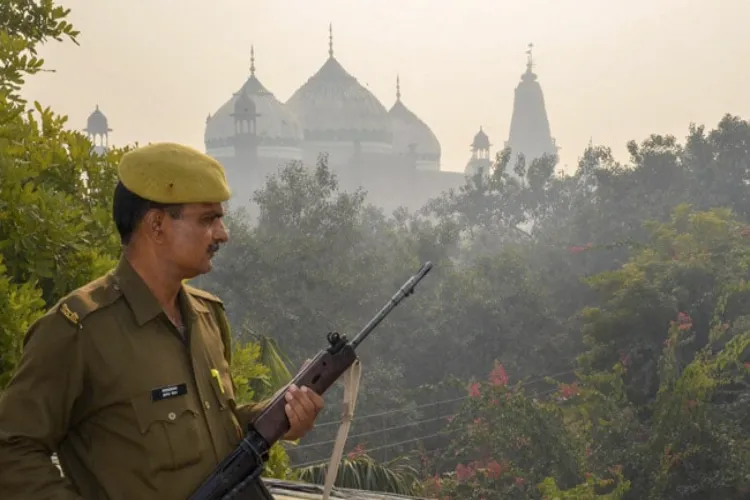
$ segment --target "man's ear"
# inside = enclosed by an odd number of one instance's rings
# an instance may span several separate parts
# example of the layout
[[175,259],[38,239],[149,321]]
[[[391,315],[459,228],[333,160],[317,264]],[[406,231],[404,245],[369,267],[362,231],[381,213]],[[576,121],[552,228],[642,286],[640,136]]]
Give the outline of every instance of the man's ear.
[[158,243],[163,240],[163,226],[165,215],[163,211],[154,209],[148,211],[144,218],[143,228],[150,239]]

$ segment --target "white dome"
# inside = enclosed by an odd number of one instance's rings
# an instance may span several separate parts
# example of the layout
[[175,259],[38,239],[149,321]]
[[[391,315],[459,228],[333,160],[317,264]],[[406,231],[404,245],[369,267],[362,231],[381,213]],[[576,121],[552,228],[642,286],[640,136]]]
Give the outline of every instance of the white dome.
[[259,146],[299,146],[304,138],[301,125],[295,116],[270,92],[263,86],[252,71],[250,76],[239,91],[234,94],[227,102],[222,105],[216,113],[208,118],[205,131],[205,145],[208,150],[231,146],[235,131],[235,120],[233,116],[235,110],[236,102],[244,92],[252,101],[255,107],[256,117],[256,133],[259,139]]
[[394,152],[398,154],[407,154],[413,146],[417,160],[428,161],[439,163],[441,155],[441,147],[437,138],[429,127],[415,114],[402,103],[399,94],[395,103],[389,112],[393,133]]
[[350,142],[354,141],[384,143],[390,145],[392,141],[391,123],[385,108],[375,96],[344,69],[341,65],[331,54],[329,58],[319,70],[291,96],[286,105],[299,119],[303,127],[306,141]]

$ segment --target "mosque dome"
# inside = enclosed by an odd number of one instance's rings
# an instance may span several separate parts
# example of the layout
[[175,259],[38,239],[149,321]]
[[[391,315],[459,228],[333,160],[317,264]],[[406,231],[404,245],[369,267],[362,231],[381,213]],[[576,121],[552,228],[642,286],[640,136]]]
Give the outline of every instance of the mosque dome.
[[305,139],[309,141],[351,142],[357,140],[364,142],[380,142],[391,144],[392,140],[391,122],[386,109],[378,99],[343,68],[343,66],[333,57],[332,40],[329,44],[329,57],[322,67],[289,98],[286,105],[299,119],[304,129]]
[[255,74],[254,55],[254,50],[251,56],[251,74],[241,88],[212,115],[207,118],[204,138],[207,150],[216,149],[232,145],[235,134],[235,115],[241,113],[246,115],[254,113],[256,122],[256,132],[259,146],[298,146],[304,138],[301,125],[292,112],[264,87]]
[[427,124],[422,121],[419,117],[405,106],[401,100],[400,83],[397,78],[397,97],[395,103],[388,113],[391,120],[394,150],[395,154],[403,154],[409,152],[413,147],[418,161],[425,161],[433,163],[439,168],[441,153],[441,147],[437,138]]
[[87,128],[84,130],[90,134],[105,134],[111,131],[108,125],[108,121],[106,117],[100,110],[97,104],[95,110],[89,116],[87,120]]

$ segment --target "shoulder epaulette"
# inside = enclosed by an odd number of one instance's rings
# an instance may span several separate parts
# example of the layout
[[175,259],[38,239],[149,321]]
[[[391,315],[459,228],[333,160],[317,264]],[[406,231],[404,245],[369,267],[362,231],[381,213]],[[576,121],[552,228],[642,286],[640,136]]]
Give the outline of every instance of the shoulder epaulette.
[[75,290],[58,302],[57,307],[57,312],[61,315],[71,324],[76,327],[81,328],[83,320],[92,313],[113,303],[121,296],[119,289],[115,284],[105,277],[93,281],[82,287]]
[[185,289],[190,295],[207,300],[213,302],[217,303],[223,306],[223,301],[218,297],[206,291],[197,288],[187,284],[184,284]]

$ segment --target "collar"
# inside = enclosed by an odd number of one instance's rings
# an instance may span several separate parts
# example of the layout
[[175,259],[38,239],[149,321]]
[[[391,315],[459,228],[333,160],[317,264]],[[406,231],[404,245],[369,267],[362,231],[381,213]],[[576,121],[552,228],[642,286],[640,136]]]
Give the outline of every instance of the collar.
[[198,313],[210,313],[209,309],[205,306],[203,302],[199,300],[196,296],[190,293],[190,289],[185,286],[183,281],[180,292],[180,297],[181,303],[186,304],[188,309]]
[[130,306],[135,316],[137,324],[141,326],[164,312],[153,294],[139,274],[134,269],[123,254],[120,259],[113,273],[113,277],[115,281],[115,288],[120,290]]
[[[140,327],[160,315],[165,314],[161,306],[145,282],[142,278],[123,255],[120,259],[112,275],[115,282],[114,287],[121,291],[134,314],[137,323]],[[196,313],[209,313],[208,309],[196,298],[189,293],[182,284],[178,296],[178,298],[186,317],[182,319],[187,323],[188,318],[192,319]]]

